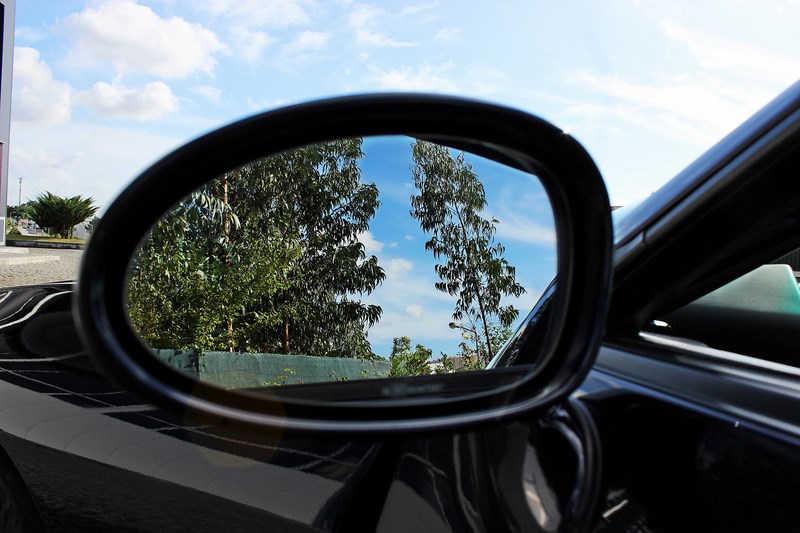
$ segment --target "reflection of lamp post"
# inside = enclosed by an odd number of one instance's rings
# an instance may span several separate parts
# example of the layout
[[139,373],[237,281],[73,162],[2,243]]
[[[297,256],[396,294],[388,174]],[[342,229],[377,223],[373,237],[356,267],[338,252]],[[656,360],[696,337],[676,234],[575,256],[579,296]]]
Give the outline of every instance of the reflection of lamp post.
[[455,322],[450,322],[448,325],[450,329],[459,329],[472,332],[472,333],[476,335],[476,331],[474,329]]
[[[450,329],[460,329],[463,331],[468,331],[472,333],[472,337],[475,343],[475,353],[476,357],[481,358],[480,349],[478,339],[478,335],[475,329],[465,326],[462,324],[454,322],[450,322],[448,325]],[[469,338],[469,337],[462,333],[462,337]]]

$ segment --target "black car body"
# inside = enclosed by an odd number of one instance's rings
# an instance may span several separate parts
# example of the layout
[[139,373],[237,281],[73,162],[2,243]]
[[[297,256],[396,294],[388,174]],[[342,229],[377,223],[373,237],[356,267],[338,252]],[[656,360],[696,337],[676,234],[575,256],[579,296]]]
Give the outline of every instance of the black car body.
[[[0,444],[2,448],[2,513],[6,530],[101,531],[221,530],[226,531],[544,531],[586,529],[608,531],[791,531],[800,528],[800,510],[795,503],[800,473],[800,370],[790,365],[798,349],[787,340],[783,347],[793,352],[779,362],[715,348],[670,328],[669,314],[738,277],[800,247],[800,84],[795,85],[658,191],[625,214],[616,224],[613,293],[603,344],[592,372],[568,402],[551,409],[547,417],[518,418],[469,430],[410,435],[354,436],[311,436],[290,431],[253,433],[216,425],[198,416],[163,410],[111,384],[89,363],[76,333],[71,302],[75,285],[68,283],[3,289],[0,293]],[[762,335],[791,339],[780,323]]]

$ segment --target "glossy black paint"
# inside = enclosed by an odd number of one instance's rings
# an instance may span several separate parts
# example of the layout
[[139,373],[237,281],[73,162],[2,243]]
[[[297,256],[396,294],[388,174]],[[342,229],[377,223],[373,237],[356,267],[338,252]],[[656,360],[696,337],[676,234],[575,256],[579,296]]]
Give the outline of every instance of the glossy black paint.
[[[638,522],[644,531],[797,531],[800,511],[794,503],[800,472],[800,441],[794,436],[757,422],[761,417],[760,411],[738,411],[721,402],[714,409],[698,405],[685,398],[658,392],[605,371],[595,370],[584,385],[594,393],[587,393],[586,402],[595,414],[603,440],[604,462],[607,474],[608,498],[599,531],[621,531]],[[731,381],[730,386],[737,387],[739,396],[758,397],[759,392]],[[695,377],[709,378],[704,371],[694,371]],[[606,353],[600,352],[599,365],[603,364]],[[731,416],[736,410],[742,416]],[[675,376],[686,381],[687,376]]]
[[[0,319],[0,443],[22,476],[46,527],[76,531],[160,531],[176,529],[247,531],[256,524],[268,531],[405,531],[411,519],[425,530],[458,531],[489,531],[519,528],[548,531],[555,527],[585,527],[595,519],[592,503],[598,501],[599,442],[591,420],[579,407],[558,408],[548,416],[497,424],[482,430],[388,439],[357,439],[327,435],[323,438],[303,433],[248,431],[214,425],[192,416],[161,410],[114,386],[98,374],[79,347],[70,309],[73,284],[6,289]],[[541,503],[533,515],[527,511],[532,493]],[[536,472],[523,477],[522,464]],[[44,324],[50,336],[40,336]],[[408,520],[397,522],[394,512]]]
[[[548,418],[517,419],[480,430],[391,439],[313,438],[287,434],[244,434],[156,408],[106,382],[76,347],[70,310],[71,284],[9,290],[0,311],[0,347],[0,444],[22,476],[44,524],[54,531],[159,531],[179,529],[249,531],[255,527],[267,531],[546,531],[586,529],[621,532],[637,522],[652,531],[712,531],[793,530],[800,519],[800,510],[791,503],[800,474],[800,421],[777,420],[785,406],[775,395],[781,393],[701,365],[675,366],[676,351],[662,348],[656,359],[642,357],[642,347],[603,348],[598,364],[576,394],[578,407],[557,408]],[[731,390],[716,402],[679,392],[681,386],[706,381]],[[661,364],[649,372],[632,367],[631,362]],[[796,396],[785,382],[783,400]],[[575,509],[576,502],[600,509]],[[640,375],[638,384],[625,375]]]

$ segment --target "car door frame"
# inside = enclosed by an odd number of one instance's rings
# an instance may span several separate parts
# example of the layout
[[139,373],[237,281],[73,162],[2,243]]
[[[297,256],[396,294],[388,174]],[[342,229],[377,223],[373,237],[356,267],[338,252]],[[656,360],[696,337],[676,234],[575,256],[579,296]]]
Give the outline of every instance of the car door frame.
[[[632,391],[688,409],[792,444],[800,451],[800,368],[697,345],[682,339],[643,332],[645,323],[694,299],[785,253],[788,248],[800,246],[800,186],[787,187],[787,170],[800,167],[800,86],[797,82],[649,198],[637,206],[615,228],[614,287],[607,329],[593,372],[611,377]],[[781,198],[783,206],[757,202],[764,199]],[[730,211],[746,207],[739,220]],[[767,191],[762,197],[754,198],[760,188]]]

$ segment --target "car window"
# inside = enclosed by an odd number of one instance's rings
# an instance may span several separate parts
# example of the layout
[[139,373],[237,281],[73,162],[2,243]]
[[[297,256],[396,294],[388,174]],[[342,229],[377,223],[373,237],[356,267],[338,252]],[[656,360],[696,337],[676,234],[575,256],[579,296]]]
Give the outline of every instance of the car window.
[[797,348],[800,344],[800,251],[796,250],[767,264],[762,265],[742,276],[678,309],[660,317],[646,327],[648,332],[685,340],[699,345],[793,366],[800,367],[800,355]]

